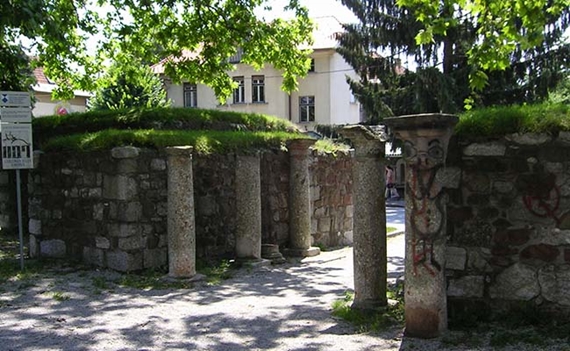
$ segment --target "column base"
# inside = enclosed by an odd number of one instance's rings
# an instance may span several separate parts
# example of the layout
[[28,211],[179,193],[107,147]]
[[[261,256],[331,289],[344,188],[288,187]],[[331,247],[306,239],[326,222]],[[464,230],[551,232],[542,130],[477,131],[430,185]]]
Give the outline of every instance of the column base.
[[284,252],[285,256],[298,257],[312,257],[316,256],[320,254],[320,248],[316,247],[311,247],[307,249],[294,249],[288,248],[284,250]]
[[283,256],[279,250],[279,245],[275,244],[262,244],[261,252],[262,258],[270,260],[272,264],[279,264],[284,263],[287,261],[286,260]]
[[440,319],[438,310],[432,310],[425,308],[406,308],[405,313],[405,326],[404,335],[411,337],[426,339],[435,338],[441,336],[446,330]]

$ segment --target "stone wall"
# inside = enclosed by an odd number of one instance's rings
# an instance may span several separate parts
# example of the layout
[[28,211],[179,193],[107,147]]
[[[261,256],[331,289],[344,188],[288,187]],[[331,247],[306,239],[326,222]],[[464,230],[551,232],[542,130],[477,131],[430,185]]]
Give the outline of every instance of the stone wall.
[[[112,150],[87,154],[49,153],[41,154],[38,168],[29,172],[29,214],[30,252],[31,256],[71,257],[88,263],[121,271],[131,271],[160,266],[167,264],[166,220],[167,216],[167,178],[165,153],[154,150],[123,147]],[[235,173],[236,155],[213,155],[205,157],[196,156],[193,161],[197,257],[233,256],[235,246],[236,214]],[[313,240],[328,247],[349,243],[351,228],[350,156],[314,155],[312,171],[315,231]],[[283,151],[268,152],[261,156],[262,228],[262,242],[286,246],[289,238],[289,155]]]
[[81,259],[87,263],[123,271],[129,271],[158,266],[166,263],[166,217],[167,213],[166,198],[166,164],[164,155],[155,151],[124,147],[108,151],[85,154],[53,153],[41,155],[38,168],[30,172],[29,187],[29,214],[30,256],[67,257]]
[[312,226],[311,230],[315,244],[319,244],[326,247],[335,247],[352,244],[353,213],[352,198],[352,159],[349,153],[339,153],[335,156],[321,157],[314,151],[314,160],[310,168],[311,178]]
[[[456,140],[450,146],[447,173],[449,202],[448,207],[447,291],[451,316],[465,307],[464,302],[476,303],[476,308],[496,306],[528,302],[532,306],[547,310],[570,311],[570,208],[570,133],[561,133],[557,138],[542,134],[509,135],[503,138],[483,141]],[[459,187],[453,186],[451,179],[459,180]]]

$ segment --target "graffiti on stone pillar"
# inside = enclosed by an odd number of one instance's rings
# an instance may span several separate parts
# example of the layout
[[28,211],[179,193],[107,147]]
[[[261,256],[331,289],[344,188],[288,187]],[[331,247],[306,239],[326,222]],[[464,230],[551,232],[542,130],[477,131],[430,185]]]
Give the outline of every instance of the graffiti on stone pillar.
[[444,154],[443,149],[438,139],[429,140],[420,138],[416,146],[408,141],[404,146],[407,165],[409,169],[406,181],[406,192],[408,200],[411,205],[410,221],[412,236],[412,256],[414,273],[417,273],[419,267],[423,267],[430,275],[435,276],[437,272],[442,270],[442,264],[437,261],[434,252],[434,241],[441,233],[443,222],[442,195],[442,188],[435,180],[437,172],[443,166]]

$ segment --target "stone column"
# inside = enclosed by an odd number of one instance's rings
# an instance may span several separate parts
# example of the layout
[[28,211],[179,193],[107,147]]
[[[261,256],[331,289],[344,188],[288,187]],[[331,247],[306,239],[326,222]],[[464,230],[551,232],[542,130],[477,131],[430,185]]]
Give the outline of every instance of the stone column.
[[290,244],[286,254],[290,256],[303,257],[310,257],[320,254],[320,249],[316,247],[311,247],[311,225],[310,192],[310,176],[309,172],[310,156],[310,147],[317,141],[312,139],[296,139],[288,142],[287,145],[290,155],[289,222]]
[[192,152],[193,148],[189,146],[166,147],[168,171],[168,193],[167,206],[168,210],[167,219],[168,250],[169,262],[169,277],[174,278],[190,278],[196,275],[196,259],[195,216],[192,163]]
[[261,243],[262,239],[261,230],[262,221],[261,216],[261,189],[260,166],[260,157],[258,153],[257,155],[238,155],[236,158],[236,202],[237,212],[236,235],[236,255],[238,259],[261,259]]
[[385,183],[385,144],[386,136],[382,129],[375,126],[374,129],[360,125],[354,125],[343,128],[340,132],[343,136],[351,140],[354,150],[354,162],[352,171],[353,187],[353,204],[354,212],[353,219],[354,279],[355,297],[351,308],[368,310],[387,305],[386,293],[387,275],[386,226]]
[[446,210],[442,183],[438,182],[436,175],[444,166],[448,143],[454,127],[458,120],[457,116],[438,114],[425,114],[384,119],[385,124],[392,128],[397,137],[403,140],[404,159],[406,163],[406,234],[405,285],[405,334],[412,337],[429,338],[440,336],[447,328],[447,306],[445,272],[446,230]]

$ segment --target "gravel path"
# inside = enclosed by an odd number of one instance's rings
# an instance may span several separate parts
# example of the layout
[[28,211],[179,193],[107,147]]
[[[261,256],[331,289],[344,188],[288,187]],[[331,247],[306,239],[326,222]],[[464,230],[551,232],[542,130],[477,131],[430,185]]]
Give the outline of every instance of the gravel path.
[[[281,265],[240,270],[234,277],[214,286],[201,284],[190,289],[143,290],[117,286],[101,287],[101,282],[110,281],[119,277],[117,273],[105,271],[79,271],[64,273],[43,274],[31,284],[15,281],[0,285],[0,350],[210,350],[221,351],[244,350],[478,350],[492,350],[492,348],[450,345],[439,339],[425,341],[402,337],[402,328],[396,328],[380,333],[357,334],[349,323],[331,317],[331,305],[334,300],[342,298],[347,290],[352,289],[352,249],[346,248],[323,253],[319,256]],[[398,275],[395,271],[402,271],[402,258],[392,255],[390,260],[392,276]],[[562,348],[523,348],[530,350],[570,350]],[[388,240],[393,244],[398,244],[399,236]],[[521,346],[502,350],[523,350]]]

